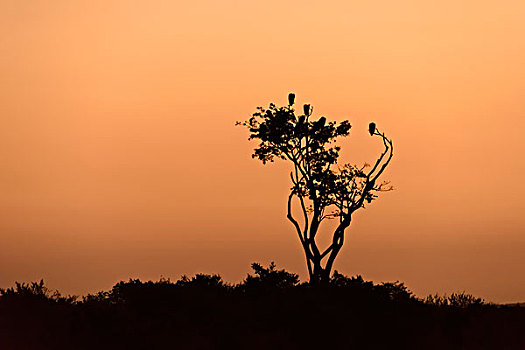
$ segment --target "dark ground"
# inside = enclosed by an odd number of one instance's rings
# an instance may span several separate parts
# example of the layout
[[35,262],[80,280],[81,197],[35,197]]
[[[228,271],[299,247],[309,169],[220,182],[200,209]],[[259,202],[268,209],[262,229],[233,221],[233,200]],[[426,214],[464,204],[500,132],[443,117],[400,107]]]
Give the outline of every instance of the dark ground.
[[328,285],[316,287],[298,283],[298,276],[272,267],[266,268],[253,264],[255,273],[238,285],[226,285],[219,276],[199,275],[177,281],[142,282],[138,280],[117,283],[110,292],[103,292],[76,300],[48,290],[43,283],[18,284],[13,288],[0,290],[0,350],[21,349],[331,349],[525,349],[525,307],[487,304],[480,299],[464,293],[443,297],[428,297],[424,300],[415,298],[402,283],[384,283],[375,285],[358,277],[349,278],[336,273]]

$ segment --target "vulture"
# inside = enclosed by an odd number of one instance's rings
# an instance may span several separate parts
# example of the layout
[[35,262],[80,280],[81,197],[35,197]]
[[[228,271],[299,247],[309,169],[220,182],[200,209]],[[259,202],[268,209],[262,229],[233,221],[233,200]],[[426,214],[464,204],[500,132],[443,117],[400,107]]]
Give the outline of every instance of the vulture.
[[320,128],[324,127],[325,123],[326,123],[326,119],[325,117],[322,117],[318,120],[318,124]]
[[289,93],[288,98],[289,105],[292,106],[294,104],[295,98],[295,94],[293,93]]
[[307,116],[311,115],[310,114],[310,106],[309,104],[305,104],[303,107],[304,111],[304,114]]
[[369,132],[372,137],[376,129],[376,124],[373,122],[372,121],[369,125]]

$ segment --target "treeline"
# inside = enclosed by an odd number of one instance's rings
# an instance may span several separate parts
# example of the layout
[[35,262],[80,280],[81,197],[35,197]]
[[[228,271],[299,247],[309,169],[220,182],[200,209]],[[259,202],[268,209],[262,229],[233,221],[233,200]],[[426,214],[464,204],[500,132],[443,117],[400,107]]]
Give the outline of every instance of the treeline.
[[295,349],[525,349],[525,307],[493,305],[466,293],[418,298],[400,282],[375,284],[358,277],[348,277],[336,272],[327,284],[315,286],[300,282],[298,275],[277,269],[273,263],[268,267],[252,264],[253,271],[239,284],[226,284],[219,275],[198,274],[190,278],[185,276],[174,282],[167,279],[146,282],[131,280],[115,284],[111,290],[80,298],[62,295],[58,292],[49,290],[43,282],[17,283],[14,287],[0,290],[0,349]]

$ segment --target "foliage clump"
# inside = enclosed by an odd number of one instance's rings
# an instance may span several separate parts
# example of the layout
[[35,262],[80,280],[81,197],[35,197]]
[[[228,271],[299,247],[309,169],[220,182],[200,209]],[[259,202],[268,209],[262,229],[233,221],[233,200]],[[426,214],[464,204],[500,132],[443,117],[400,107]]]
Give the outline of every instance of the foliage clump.
[[0,349],[154,349],[167,348],[264,349],[285,347],[289,349],[322,348],[357,348],[380,349],[391,348],[414,349],[493,349],[498,348],[521,349],[525,343],[522,330],[525,325],[525,307],[504,307],[485,303],[479,298],[463,293],[419,299],[401,282],[379,283],[364,280],[361,276],[349,277],[335,271],[327,284],[318,285],[300,282],[298,275],[276,267],[274,263],[266,266],[254,262],[251,272],[241,283],[233,284],[225,283],[219,275],[198,274],[192,277],[182,276],[177,282],[162,278],[158,281],[143,281],[136,279],[118,282],[109,290],[79,299],[65,297],[47,288],[43,282],[17,283],[14,288],[0,289]]
[[441,295],[437,294],[433,295],[429,295],[425,298],[424,302],[429,305],[441,307],[461,308],[478,307],[486,304],[484,299],[476,297],[463,291],[459,293],[453,293],[449,295]]

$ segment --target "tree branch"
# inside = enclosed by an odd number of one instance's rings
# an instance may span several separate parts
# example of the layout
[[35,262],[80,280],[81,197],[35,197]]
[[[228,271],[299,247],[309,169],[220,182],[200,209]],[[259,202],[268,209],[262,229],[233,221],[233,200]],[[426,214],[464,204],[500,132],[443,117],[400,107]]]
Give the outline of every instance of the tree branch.
[[332,245],[329,248],[331,252],[329,256],[328,260],[325,266],[325,271],[330,272],[333,266],[335,259],[344,243],[344,232],[346,228],[350,225],[351,219],[351,215],[346,215],[343,221],[338,227],[334,233]]
[[[352,208],[352,212],[356,210],[362,206],[366,197],[370,191],[374,189],[375,182],[383,172],[391,160],[393,156],[393,145],[391,141],[382,133],[381,134],[377,129],[374,134],[375,135],[381,136],[385,147],[385,149],[377,161],[372,170],[368,173],[365,184],[363,190],[359,199]],[[383,164],[377,173],[373,177],[372,175],[381,163],[386,154],[390,153],[387,159]],[[370,176],[372,178],[370,181]]]
[[294,194],[293,192],[289,195],[287,208],[288,210],[287,217],[289,220],[294,226],[295,227],[301,242],[304,246],[305,242],[305,241],[302,236],[300,227],[298,223],[294,218],[292,214],[292,201]]

